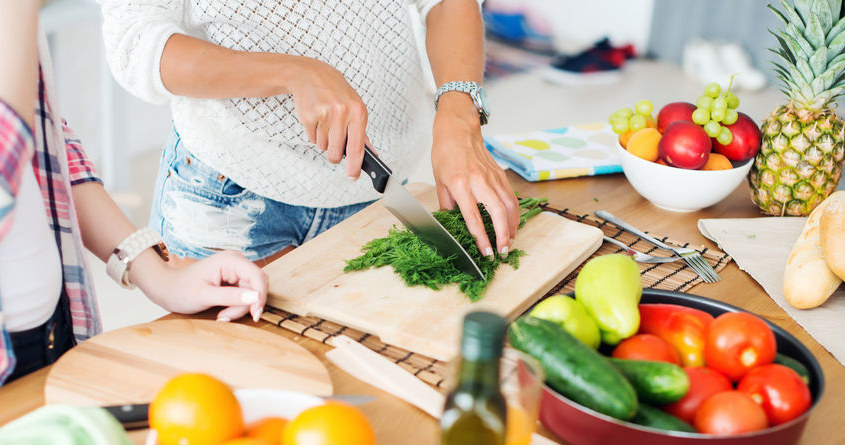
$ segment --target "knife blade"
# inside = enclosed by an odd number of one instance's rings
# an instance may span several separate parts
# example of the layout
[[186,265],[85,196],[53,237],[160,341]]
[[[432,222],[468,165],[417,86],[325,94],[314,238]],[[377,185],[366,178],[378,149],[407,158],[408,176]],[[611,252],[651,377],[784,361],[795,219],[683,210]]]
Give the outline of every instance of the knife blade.
[[370,178],[376,191],[383,194],[382,201],[383,205],[409,229],[440,256],[451,260],[459,270],[481,280],[485,279],[484,274],[462,246],[455,239],[412,194],[405,189],[397,179],[392,176],[392,170],[366,145],[362,165],[362,169]]
[[[131,404],[104,406],[103,408],[116,418],[126,430],[132,430],[149,428],[148,418],[149,406],[148,402],[139,404]],[[327,401],[338,401],[353,405],[362,405],[375,400],[375,397],[370,395],[346,394],[340,394],[321,398]]]

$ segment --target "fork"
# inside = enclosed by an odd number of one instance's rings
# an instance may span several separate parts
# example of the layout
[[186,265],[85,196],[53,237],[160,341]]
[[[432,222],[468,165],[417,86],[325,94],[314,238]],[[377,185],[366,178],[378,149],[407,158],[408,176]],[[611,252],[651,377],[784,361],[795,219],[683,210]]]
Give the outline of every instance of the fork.
[[673,262],[681,259],[680,257],[674,256],[665,257],[649,255],[635,250],[626,244],[608,236],[604,236],[604,241],[614,244],[620,247],[637,262],[644,263],[653,263],[651,264],[660,263]]
[[595,215],[607,221],[612,223],[621,229],[636,235],[646,240],[663,249],[671,251],[686,262],[705,282],[712,283],[719,281],[720,277],[716,272],[697,250],[689,248],[675,247],[670,246],[654,238],[642,231],[616,217],[609,212],[602,210],[597,210]]

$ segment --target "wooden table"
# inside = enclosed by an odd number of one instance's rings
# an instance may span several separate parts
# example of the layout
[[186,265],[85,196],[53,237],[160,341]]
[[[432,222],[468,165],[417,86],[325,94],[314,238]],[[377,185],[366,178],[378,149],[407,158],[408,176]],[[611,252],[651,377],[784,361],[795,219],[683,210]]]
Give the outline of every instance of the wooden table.
[[[509,176],[516,189],[524,196],[545,196],[555,205],[569,208],[580,213],[587,213],[599,209],[608,210],[643,229],[679,240],[716,247],[697,232],[696,222],[700,218],[739,217],[760,216],[749,200],[747,184],[743,184],[729,197],[715,206],[698,212],[686,214],[674,213],[658,209],[639,196],[630,186],[622,175],[556,181],[536,184],[527,183],[509,172]],[[841,365],[792,319],[774,303],[754,280],[731,263],[720,273],[723,281],[713,284],[701,284],[692,289],[692,293],[724,301],[763,316],[784,328],[809,347],[821,364],[826,377],[826,387],[824,395],[812,414],[802,439],[801,444],[826,444],[845,443],[845,430],[839,423],[838,400],[845,396],[845,368]],[[377,432],[380,444],[437,444],[437,423],[419,410],[396,398],[358,380],[341,371],[323,357],[329,347],[312,340],[278,328],[262,321],[260,327],[292,339],[317,355],[328,367],[338,394],[370,394],[377,397],[377,401],[362,406]],[[42,370],[0,389],[0,425],[43,404],[43,386],[47,371]],[[145,433],[136,433],[133,437],[139,443]]]

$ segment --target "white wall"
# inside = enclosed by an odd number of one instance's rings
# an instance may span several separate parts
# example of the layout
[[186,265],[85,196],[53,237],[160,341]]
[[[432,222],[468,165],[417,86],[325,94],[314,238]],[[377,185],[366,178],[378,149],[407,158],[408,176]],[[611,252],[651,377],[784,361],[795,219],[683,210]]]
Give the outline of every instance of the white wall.
[[55,0],[42,10],[41,25],[48,35],[55,73],[58,107],[82,141],[86,151],[92,159],[106,182],[106,186],[113,191],[127,191],[130,183],[130,159],[141,152],[161,149],[169,134],[171,118],[168,106],[147,104],[130,95],[113,80],[104,59],[99,6],[91,0]]

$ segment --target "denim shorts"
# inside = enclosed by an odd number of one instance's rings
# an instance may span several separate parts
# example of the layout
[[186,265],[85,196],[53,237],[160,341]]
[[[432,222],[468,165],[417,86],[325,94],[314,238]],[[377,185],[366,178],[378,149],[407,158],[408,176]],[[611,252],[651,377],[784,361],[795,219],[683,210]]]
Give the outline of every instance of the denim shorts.
[[267,257],[289,246],[298,246],[369,205],[369,202],[334,208],[317,208],[289,205],[256,194],[244,188],[197,159],[184,146],[175,128],[163,151],[155,187],[150,223],[151,228],[160,233],[170,252],[179,256],[201,259],[222,250],[240,250],[249,260],[256,261]]

